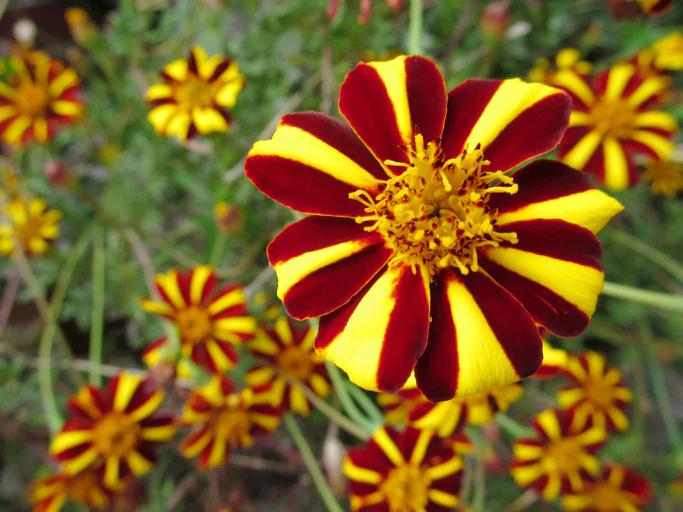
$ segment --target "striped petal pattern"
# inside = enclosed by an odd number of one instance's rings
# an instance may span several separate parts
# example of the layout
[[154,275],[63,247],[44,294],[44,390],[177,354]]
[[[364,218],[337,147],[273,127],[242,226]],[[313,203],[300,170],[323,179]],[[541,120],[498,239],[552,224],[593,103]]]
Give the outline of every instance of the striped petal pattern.
[[632,400],[632,393],[625,387],[620,373],[617,369],[607,367],[605,357],[595,352],[588,352],[569,358],[563,372],[572,384],[558,391],[557,397],[560,408],[572,410],[574,423],[579,428],[586,424],[594,424],[601,428],[617,431],[624,431],[630,424],[624,410]]
[[70,415],[60,432],[54,438],[50,449],[52,454],[61,465],[65,475],[75,475],[89,468],[103,468],[103,483],[109,489],[116,491],[123,487],[125,479],[130,475],[137,477],[150,471],[155,462],[154,445],[171,439],[175,434],[175,424],[172,416],[157,412],[164,399],[164,392],[154,387],[150,380],[122,372],[112,379],[104,389],[87,386],[81,389],[69,402]]
[[657,74],[644,76],[634,63],[620,63],[592,78],[568,70],[552,75],[548,83],[568,90],[572,98],[572,110],[569,127],[559,147],[564,162],[573,167],[594,174],[611,189],[622,190],[636,182],[638,178],[634,159],[638,154],[665,161],[672,154],[674,147],[670,140],[677,127],[676,120],[667,113],[656,110],[669,83],[667,78]]
[[[156,279],[156,289],[160,300],[142,300],[141,305],[145,311],[157,314],[169,320],[177,327],[180,338],[180,353],[183,357],[191,359],[195,364],[213,373],[222,372],[233,367],[237,360],[237,354],[233,346],[253,337],[256,325],[254,318],[249,315],[246,309],[246,299],[240,286],[232,285],[217,288],[217,277],[210,266],[201,266],[182,272],[172,268],[168,273],[158,275]],[[157,341],[152,344],[145,355],[148,361],[154,359],[156,350],[166,342]]]
[[533,378],[540,379],[551,379],[561,374],[564,369],[566,369],[569,358],[569,354],[564,350],[560,348],[556,348],[547,341],[543,341],[543,360],[541,365],[535,373]]
[[104,509],[110,500],[110,491],[103,487],[100,471],[86,470],[74,475],[69,475],[61,473],[45,477],[33,484],[29,492],[29,500],[33,507],[33,512],[59,512],[66,502],[79,503],[93,509]]
[[180,59],[167,64],[160,73],[163,82],[150,86],[146,94],[146,99],[151,108],[147,118],[160,135],[172,137],[185,141],[199,135],[203,135],[215,132],[227,132],[231,124],[231,117],[229,111],[235,104],[239,93],[244,85],[244,78],[240,71],[237,63],[231,59],[219,56],[208,56],[202,48],[194,46],[186,59]]
[[248,342],[247,346],[251,353],[266,364],[257,364],[245,374],[245,382],[252,387],[267,386],[274,406],[284,411],[291,410],[305,416],[310,413],[310,403],[301,386],[306,386],[322,399],[326,398],[330,392],[330,385],[322,358],[312,349],[317,331],[306,324],[294,322],[286,316],[280,316],[273,326],[261,326],[254,340]]
[[19,247],[27,256],[35,256],[43,254],[47,251],[51,243],[59,236],[61,212],[55,210],[47,209],[47,204],[43,199],[35,198],[27,200],[17,197],[4,206],[0,212],[0,254],[10,256]]
[[348,73],[340,89],[339,109],[346,123],[312,112],[286,115],[270,140],[256,142],[245,163],[247,177],[267,196],[297,211],[311,215],[285,228],[268,246],[268,258],[278,277],[278,294],[293,319],[321,317],[315,349],[348,373],[352,381],[366,389],[397,392],[413,374],[421,391],[431,400],[446,400],[517,382],[535,371],[543,358],[537,324],[559,335],[574,335],[586,328],[602,286],[601,251],[595,234],[622,206],[592,186],[581,172],[548,160],[535,161],[509,176],[505,172],[557,146],[569,122],[571,99],[560,89],[518,80],[469,80],[446,94],[443,78],[433,61],[418,56],[402,56],[387,62],[361,63]]
[[74,70],[65,66],[62,62],[40,51],[31,51],[10,57],[9,64],[14,71],[7,82],[0,81],[0,140],[15,146],[23,146],[32,141],[43,144],[52,139],[60,127],[77,122],[83,112],[83,105],[79,97],[80,81]]
[[372,512],[380,510],[423,510],[427,512],[445,512],[453,509],[460,504],[459,495],[463,462],[453,447],[430,432],[410,428],[402,432],[389,427],[379,429],[363,447],[350,450],[344,462],[344,472],[349,479],[351,510],[357,512]]
[[197,464],[202,469],[218,467],[225,463],[232,447],[249,447],[254,441],[255,436],[263,435],[271,432],[279,426],[281,419],[281,412],[272,406],[268,389],[263,387],[249,388],[237,391],[232,381],[224,376],[214,376],[208,384],[194,391],[188,399],[183,409],[182,422],[187,426],[192,427],[192,431],[182,443],[180,449],[184,457],[191,458],[197,457]]
[[571,414],[551,409],[547,409],[537,415],[533,423],[535,434],[533,438],[517,440],[513,447],[514,460],[511,465],[510,471],[517,484],[525,488],[535,488],[545,501],[551,501],[558,497],[560,493],[579,492],[586,488],[586,483],[599,473],[600,463],[594,454],[607,439],[606,430],[593,426],[588,426],[578,429],[573,426]]
[[609,504],[609,512],[638,512],[651,501],[652,497],[650,484],[646,478],[623,465],[610,464],[605,466],[599,477],[592,481],[583,492],[565,496],[562,501],[563,509],[567,511],[584,512],[596,512],[600,510],[606,510],[605,506]]

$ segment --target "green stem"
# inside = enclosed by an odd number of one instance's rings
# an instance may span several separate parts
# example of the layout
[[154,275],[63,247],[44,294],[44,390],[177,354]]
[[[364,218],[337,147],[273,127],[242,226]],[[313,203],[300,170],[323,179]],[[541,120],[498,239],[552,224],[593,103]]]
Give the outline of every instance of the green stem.
[[210,256],[209,263],[214,269],[220,266],[220,265],[227,240],[227,236],[222,233],[218,233],[217,237],[213,245]]
[[104,310],[105,294],[105,248],[104,233],[102,227],[98,227],[95,231],[93,243],[92,266],[92,274],[93,278],[92,289],[91,321],[89,359],[93,365],[89,380],[92,385],[97,386],[101,386],[101,370],[103,339]]
[[373,400],[362,390],[351,382],[347,382],[347,388],[355,401],[359,404],[364,413],[375,423],[380,424],[384,422],[384,418],[382,413]]
[[523,425],[514,420],[508,416],[504,414],[498,414],[495,420],[498,425],[504,430],[516,438],[528,437],[533,435],[533,430],[529,427]]
[[410,0],[410,7],[409,30],[408,49],[408,53],[412,55],[420,55],[422,52],[421,42],[423,25],[423,4],[422,0]]
[[324,504],[329,512],[344,512],[339,504],[327,482],[318,463],[295,418],[289,413],[284,414],[284,423],[298,449],[302,456],[316,488]]
[[369,432],[374,432],[377,426],[374,422],[365,416],[351,398],[338,368],[332,362],[325,361],[326,367],[336,393],[347,415],[357,424],[363,427],[363,429]]
[[667,271],[683,284],[683,266],[669,256],[663,253],[656,248],[625,232],[614,230],[610,232],[609,238],[631,249],[635,252],[648,259],[662,268]]
[[366,431],[363,427],[359,426],[342,414],[335,408],[322,399],[306,386],[299,384],[307,397],[319,411],[344,430],[361,440],[367,441],[371,437],[372,433],[371,431]]
[[604,282],[603,294],[607,296],[639,303],[675,312],[683,312],[683,296],[675,295],[647,290],[611,282]]

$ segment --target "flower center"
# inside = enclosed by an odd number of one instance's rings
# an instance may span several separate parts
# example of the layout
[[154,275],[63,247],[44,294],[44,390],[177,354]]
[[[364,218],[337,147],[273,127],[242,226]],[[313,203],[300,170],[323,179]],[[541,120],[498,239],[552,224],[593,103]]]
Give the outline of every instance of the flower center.
[[191,306],[186,309],[178,311],[176,315],[176,319],[182,340],[191,344],[197,344],[207,339],[212,333],[212,323],[209,314],[205,309],[195,306]]
[[603,98],[591,108],[590,115],[592,119],[595,130],[607,136],[620,137],[626,136],[633,126],[634,120],[636,114],[632,108],[622,101]]
[[502,172],[484,170],[489,164],[478,147],[472,152],[465,151],[456,157],[444,160],[440,147],[431,141],[425,147],[422,135],[416,135],[414,145],[408,150],[409,164],[387,161],[387,165],[404,167],[405,171],[388,179],[382,191],[374,197],[361,189],[349,195],[363,204],[367,215],[355,218],[358,223],[371,222],[363,228],[367,231],[379,231],[394,254],[389,265],[408,264],[415,270],[422,265],[432,277],[445,267],[456,267],[463,274],[479,271],[477,249],[486,246],[499,246],[501,242],[517,243],[517,233],[496,231],[496,212],[487,207],[491,194],[498,193],[515,194],[518,188],[513,179]]
[[603,379],[597,378],[589,378],[583,385],[586,398],[596,409],[607,410],[612,404],[614,400],[614,387],[608,383]]
[[390,512],[416,512],[425,510],[428,502],[428,492],[430,487],[431,481],[428,475],[421,468],[409,463],[406,463],[391,470],[384,481],[380,486],[380,491],[386,498]]
[[193,76],[186,81],[177,85],[175,92],[175,98],[179,105],[187,108],[208,107],[213,105],[214,99],[214,88],[212,84]]
[[67,485],[67,493],[70,499],[75,502],[89,504],[94,491],[96,491],[99,487],[94,471],[84,471],[69,478]]
[[290,347],[281,352],[277,357],[277,366],[289,377],[296,380],[305,381],[309,378],[313,370],[313,363],[311,355],[307,352],[298,347]]
[[547,445],[545,456],[543,457],[542,464],[547,473],[562,474],[572,473],[580,469],[580,459],[583,451],[580,445],[572,438],[567,437],[556,440]]
[[228,444],[237,444],[242,442],[249,434],[251,426],[251,421],[248,414],[243,410],[239,408],[227,407],[218,412],[214,420],[214,427],[217,433],[225,439]]
[[131,453],[135,448],[141,436],[141,427],[132,417],[115,411],[108,414],[96,423],[93,430],[93,443],[98,452],[104,457],[123,457]]
[[621,490],[608,482],[598,482],[591,487],[591,504],[597,512],[613,512],[617,510],[621,510],[620,505],[624,503],[625,501],[630,503],[630,501]]
[[30,117],[36,117],[44,112],[47,108],[49,104],[49,94],[47,88],[33,82],[26,82],[17,88],[15,99],[15,104],[18,111]]

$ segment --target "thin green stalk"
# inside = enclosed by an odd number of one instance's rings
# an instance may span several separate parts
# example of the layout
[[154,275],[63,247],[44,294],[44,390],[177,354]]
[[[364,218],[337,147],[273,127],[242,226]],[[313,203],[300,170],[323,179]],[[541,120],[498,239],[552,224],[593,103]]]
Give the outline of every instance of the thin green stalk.
[[384,422],[384,418],[382,413],[372,399],[362,390],[352,383],[348,381],[347,387],[356,403],[358,403],[366,415],[375,423],[380,424]]
[[523,425],[514,420],[508,416],[504,414],[498,414],[495,420],[498,425],[504,430],[516,438],[528,437],[533,435],[533,430],[529,427]]
[[222,233],[218,233],[217,237],[213,245],[210,256],[209,262],[212,267],[215,268],[219,267],[222,259],[227,240],[227,236]]
[[480,431],[473,429],[470,434],[475,446],[475,464],[472,477],[473,493],[471,504],[473,512],[485,512],[486,482],[485,468],[486,442]]
[[361,440],[367,441],[372,436],[372,431],[368,431],[356,424],[338,411],[337,409],[322,399],[306,386],[301,385],[302,389],[306,396],[321,413],[328,417],[329,420],[336,424],[341,428]]
[[610,297],[639,303],[675,312],[683,312],[683,296],[651,291],[611,282],[604,282],[603,294]]
[[671,257],[665,254],[656,248],[627,233],[622,231],[612,230],[610,233],[609,238],[629,248],[658,265],[663,269],[667,271],[680,282],[683,283],[683,266]]
[[420,55],[422,51],[421,43],[423,26],[423,4],[422,0],[410,0],[410,7],[409,30],[408,49],[408,53],[412,55]]
[[373,432],[378,425],[364,415],[352,399],[348,392],[347,388],[338,368],[332,363],[325,361],[326,367],[336,393],[347,415],[357,424],[362,426],[366,431]]
[[90,383],[95,386],[101,386],[101,369],[103,342],[104,308],[105,296],[105,244],[103,228],[101,226],[96,228],[93,240],[92,267],[92,274],[93,278],[92,287],[91,320],[89,358],[93,366],[89,378]]
[[339,504],[327,482],[317,461],[311,449],[294,417],[289,413],[284,414],[284,423],[298,449],[302,456],[316,488],[324,504],[329,512],[343,512],[342,508]]

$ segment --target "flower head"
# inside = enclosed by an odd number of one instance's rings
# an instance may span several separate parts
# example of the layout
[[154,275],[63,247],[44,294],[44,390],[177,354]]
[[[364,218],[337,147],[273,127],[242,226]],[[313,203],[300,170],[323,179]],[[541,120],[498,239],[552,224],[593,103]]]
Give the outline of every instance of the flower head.
[[312,350],[316,332],[308,325],[298,325],[283,315],[277,319],[273,328],[262,326],[254,339],[247,344],[250,351],[269,364],[258,364],[247,372],[245,376],[246,383],[251,386],[268,385],[273,404],[284,410],[290,409],[303,415],[308,415],[310,411],[309,403],[301,385],[310,387],[320,398],[324,398],[331,392],[322,358]]
[[549,83],[554,73],[569,70],[582,75],[588,75],[591,71],[593,65],[589,62],[581,59],[581,54],[576,48],[564,48],[557,53],[554,62],[554,69],[546,59],[542,59],[538,60],[536,65],[529,73],[528,77],[530,81],[545,83]]
[[11,255],[17,247],[30,256],[41,255],[47,251],[50,242],[59,236],[59,225],[62,214],[56,210],[48,210],[46,202],[42,199],[33,199],[25,200],[17,196],[7,204],[0,207],[0,254]]
[[556,146],[568,121],[569,97],[560,90],[519,80],[468,80],[447,94],[443,77],[434,62],[421,56],[402,56],[387,62],[361,63],[348,74],[340,90],[339,109],[349,125],[318,112],[285,115],[271,140],[256,142],[246,161],[246,175],[263,193],[296,210],[311,215],[285,228],[268,246],[268,257],[278,276],[278,293],[292,318],[321,317],[315,349],[344,370],[353,382],[367,389],[394,392],[402,388],[413,371],[419,388],[431,401],[479,393],[532,374],[541,362],[541,343],[537,323],[562,336],[581,333],[591,318],[603,278],[599,243],[594,235],[621,207],[615,200],[592,188],[585,176],[559,163],[538,159],[510,176],[504,172]]
[[377,430],[370,441],[362,447],[350,450],[344,462],[344,472],[350,481],[349,487],[351,511],[366,512],[383,509],[392,512],[418,512],[423,511],[436,512],[453,510],[460,502],[459,494],[461,481],[462,461],[452,446],[430,432],[409,428],[402,433],[388,426]]
[[214,132],[226,132],[230,129],[231,117],[228,110],[233,107],[244,84],[244,77],[239,71],[238,64],[231,59],[216,55],[209,57],[202,48],[195,46],[190,51],[187,59],[178,59],[166,65],[160,73],[164,83],[154,84],[147,90],[146,99],[152,108],[147,117],[158,133],[167,136],[174,136],[184,141],[198,135],[202,135]]
[[[233,345],[252,337],[255,329],[255,321],[246,311],[246,299],[240,286],[232,285],[216,289],[217,277],[210,266],[201,266],[183,272],[173,269],[166,273],[158,275],[156,279],[156,289],[160,297],[160,301],[144,300],[140,303],[145,311],[162,315],[173,323],[178,329],[181,355],[192,360],[195,364],[212,372],[222,372],[232,367],[238,359]],[[145,354],[146,362],[150,363],[157,359],[155,352],[168,344],[169,339],[165,337],[153,343]]]
[[683,33],[679,32],[674,32],[656,41],[651,45],[650,50],[654,56],[654,66],[658,69],[666,71],[679,71],[683,70]]
[[217,467],[225,463],[232,447],[245,447],[253,444],[255,436],[269,433],[277,428],[281,420],[281,412],[270,404],[270,397],[264,388],[247,388],[240,391],[235,390],[233,382],[224,376],[214,376],[207,385],[194,391],[187,401],[183,411],[182,420],[185,425],[193,427],[193,431],[181,444],[181,453],[188,458],[198,457],[198,466],[204,469]]
[[511,473],[517,484],[523,487],[532,487],[539,491],[544,499],[549,501],[553,500],[562,492],[581,492],[585,487],[585,482],[598,473],[600,466],[599,460],[592,454],[606,441],[607,435],[605,430],[594,426],[585,425],[581,428],[573,427],[570,413],[547,409],[536,416],[533,425],[536,434],[533,438],[517,440],[513,448],[514,458],[511,468]]
[[643,181],[650,183],[651,189],[654,194],[661,195],[670,198],[677,196],[683,189],[683,164],[672,159],[663,160],[649,159],[645,164],[645,171],[642,176]]
[[667,113],[656,110],[662,94],[667,89],[669,82],[667,77],[656,75],[643,77],[633,63],[620,63],[596,75],[592,80],[571,71],[557,72],[549,82],[568,91],[572,98],[572,111],[570,125],[559,147],[564,162],[573,167],[594,174],[610,188],[618,190],[626,188],[638,179],[634,157],[641,155],[659,160],[668,158],[674,150],[670,139],[677,127],[675,119]]
[[548,379],[553,378],[561,373],[564,368],[566,367],[569,355],[566,351],[560,348],[553,347],[549,342],[543,340],[543,361],[534,375],[535,378],[540,379]]
[[582,492],[565,496],[562,502],[565,511],[595,512],[636,512],[649,503],[651,499],[650,483],[644,477],[636,473],[626,466],[618,465],[606,465],[600,476],[588,483]]
[[9,64],[12,73],[6,81],[0,80],[0,138],[5,142],[19,147],[33,140],[43,144],[53,137],[59,127],[76,121],[82,112],[83,106],[79,98],[80,82],[74,70],[65,66],[62,62],[39,51],[31,51],[10,57]]
[[50,449],[66,475],[75,475],[87,469],[104,467],[103,483],[107,488],[117,491],[123,487],[125,479],[130,475],[139,476],[150,471],[155,461],[154,444],[169,441],[175,434],[174,417],[164,414],[156,414],[164,399],[163,391],[154,387],[150,380],[126,373],[120,373],[103,389],[88,385],[82,388],[69,402],[70,416],[60,431],[54,438]]
[[632,401],[632,394],[623,384],[621,374],[617,369],[607,367],[605,359],[602,355],[594,352],[587,352],[578,356],[570,357],[563,373],[571,380],[572,384],[560,390],[557,395],[558,403],[562,409],[572,409],[575,425],[580,429],[584,424],[591,423],[601,428],[623,431],[628,427],[628,419],[624,413],[624,409]]
[[91,509],[103,509],[109,502],[111,492],[105,488],[101,481],[101,472],[91,469],[87,469],[74,475],[60,473],[43,478],[32,485],[29,495],[29,500],[33,506],[33,512],[59,512],[66,501],[87,505]]

